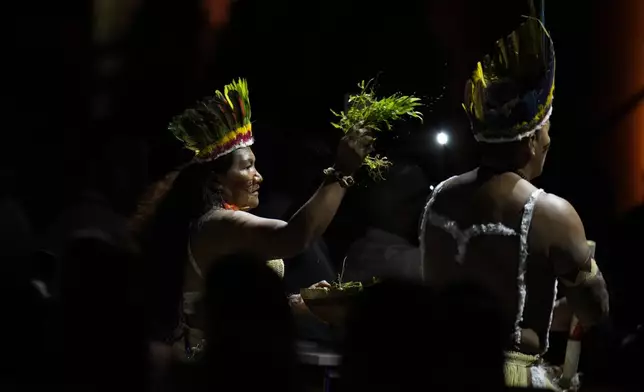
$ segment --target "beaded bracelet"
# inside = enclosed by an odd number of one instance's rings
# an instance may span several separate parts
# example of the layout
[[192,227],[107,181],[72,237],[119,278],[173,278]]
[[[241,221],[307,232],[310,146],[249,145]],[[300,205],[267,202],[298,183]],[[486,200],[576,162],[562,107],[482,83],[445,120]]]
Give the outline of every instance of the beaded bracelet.
[[333,167],[329,167],[323,171],[323,172],[327,178],[330,178],[338,182],[342,188],[348,188],[354,185],[355,182],[352,176],[346,176],[344,175]]

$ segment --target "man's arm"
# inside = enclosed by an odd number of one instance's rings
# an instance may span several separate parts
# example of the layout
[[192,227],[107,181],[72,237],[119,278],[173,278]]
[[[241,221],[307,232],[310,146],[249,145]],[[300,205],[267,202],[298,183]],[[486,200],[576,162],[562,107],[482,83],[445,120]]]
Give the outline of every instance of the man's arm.
[[546,218],[544,222],[548,234],[549,244],[548,253],[556,275],[562,285],[568,303],[585,328],[596,324],[609,315],[609,298],[604,278],[593,257],[586,238],[583,224],[579,216],[570,203],[563,199],[547,193],[538,203],[543,207]]

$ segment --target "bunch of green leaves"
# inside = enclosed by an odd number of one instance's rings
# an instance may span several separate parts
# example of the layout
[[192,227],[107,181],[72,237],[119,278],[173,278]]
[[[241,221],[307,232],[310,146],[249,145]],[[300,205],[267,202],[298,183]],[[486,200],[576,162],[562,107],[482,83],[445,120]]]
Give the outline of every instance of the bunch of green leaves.
[[[368,82],[363,81],[357,85],[361,89],[357,94],[349,96],[349,109],[345,112],[338,113],[331,110],[334,115],[339,118],[338,122],[331,124],[336,128],[341,129],[345,134],[360,129],[370,130],[376,138],[378,132],[393,131],[393,122],[406,117],[416,118],[422,121],[422,113],[416,110],[421,104],[419,98],[396,93],[387,97],[377,98],[372,84],[373,79]],[[366,168],[370,177],[375,180],[384,180],[384,171],[393,164],[385,156],[375,155],[366,157],[363,164]]]

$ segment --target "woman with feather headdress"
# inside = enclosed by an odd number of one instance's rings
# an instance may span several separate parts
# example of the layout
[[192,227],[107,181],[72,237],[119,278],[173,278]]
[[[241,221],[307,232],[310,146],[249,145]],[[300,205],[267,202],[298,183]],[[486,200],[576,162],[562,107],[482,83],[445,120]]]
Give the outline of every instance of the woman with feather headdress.
[[494,52],[479,62],[466,86],[464,107],[471,121],[472,129],[482,154],[478,169],[448,179],[436,187],[426,206],[422,219],[420,238],[425,280],[438,289],[457,283],[473,281],[487,289],[497,297],[508,338],[505,350],[505,381],[508,386],[560,390],[543,365],[542,356],[548,349],[548,339],[555,308],[558,283],[562,286],[570,305],[584,327],[593,326],[608,313],[608,296],[602,275],[598,268],[586,239],[582,222],[574,208],[566,200],[533,187],[531,181],[541,174],[550,143],[550,118],[553,109],[555,56],[552,40],[540,20],[529,17],[526,22],[508,36],[496,42]]
[[[373,140],[366,131],[360,130],[346,134],[339,143],[335,165],[325,171],[325,180],[318,190],[293,216],[288,222],[261,218],[250,213],[259,204],[259,190],[263,179],[255,165],[255,157],[251,149],[253,142],[248,84],[241,79],[231,83],[211,97],[206,98],[173,119],[168,129],[196,156],[187,166],[169,175],[154,187],[146,202],[141,204],[138,215],[132,221],[134,230],[140,232],[153,273],[150,291],[153,295],[151,313],[153,338],[178,342],[189,358],[195,355],[202,342],[203,319],[199,306],[205,276],[211,264],[225,256],[245,254],[264,260],[281,276],[285,272],[282,259],[298,254],[326,230],[349,186],[353,184],[352,174],[359,168],[370,151]],[[180,303],[183,296],[181,312],[171,305]]]

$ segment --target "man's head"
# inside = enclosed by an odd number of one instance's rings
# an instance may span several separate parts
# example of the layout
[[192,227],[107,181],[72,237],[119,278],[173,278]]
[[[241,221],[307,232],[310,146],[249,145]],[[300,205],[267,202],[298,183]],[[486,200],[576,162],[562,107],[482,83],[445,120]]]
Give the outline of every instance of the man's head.
[[463,105],[470,120],[475,139],[482,145],[483,164],[499,170],[521,171],[525,177],[534,178],[541,174],[549,144],[549,119],[552,113],[554,95],[555,65],[555,54],[553,42],[541,21],[535,17],[529,17],[518,28],[508,35],[496,41],[493,50],[479,61],[467,83]]
[[550,126],[550,121],[547,121],[542,128],[538,130],[533,134],[518,141],[502,143],[491,143],[481,142],[479,143],[481,154],[481,165],[499,170],[516,171],[520,172],[528,179],[532,179],[541,175],[550,146],[550,138],[549,134]]

